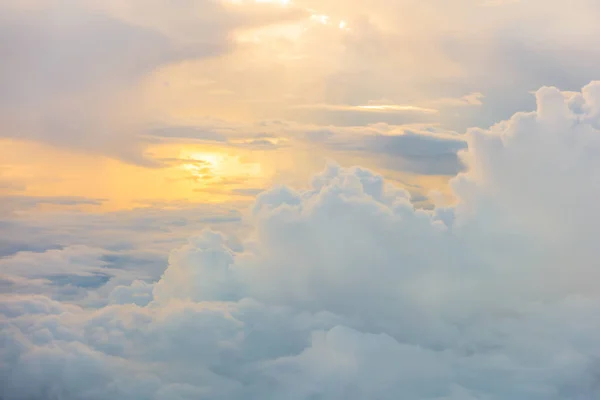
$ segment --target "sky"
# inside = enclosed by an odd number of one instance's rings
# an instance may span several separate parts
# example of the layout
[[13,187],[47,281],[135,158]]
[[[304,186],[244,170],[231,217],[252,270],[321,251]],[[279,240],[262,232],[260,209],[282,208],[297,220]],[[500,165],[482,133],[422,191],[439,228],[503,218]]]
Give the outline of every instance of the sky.
[[2,0],[0,8],[0,400],[338,400],[591,400],[600,397],[600,313],[598,227],[600,223],[600,46],[600,3],[592,0],[144,0]]

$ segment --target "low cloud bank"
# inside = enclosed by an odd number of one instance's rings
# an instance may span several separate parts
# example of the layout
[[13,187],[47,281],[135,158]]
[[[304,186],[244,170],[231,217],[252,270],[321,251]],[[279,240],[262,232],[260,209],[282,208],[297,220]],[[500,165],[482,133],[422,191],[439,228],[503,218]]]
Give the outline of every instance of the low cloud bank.
[[[224,235],[207,229],[171,253],[168,267],[158,282],[115,286],[109,296],[109,306],[90,308],[53,298],[52,293],[33,295],[4,290],[0,303],[3,344],[0,349],[0,383],[2,400],[59,399],[368,399],[505,400],[592,399],[600,396],[600,306],[597,231],[600,221],[597,199],[600,195],[600,84],[594,82],[575,95],[544,87],[537,92],[538,110],[519,114],[487,130],[473,130],[467,133],[468,148],[460,154],[467,169],[451,181],[457,205],[428,211],[413,208],[408,192],[388,185],[380,176],[360,168],[345,169],[332,165],[313,179],[311,190],[300,192],[283,186],[271,189],[257,196],[251,217],[252,233],[240,244],[235,244]],[[40,285],[40,275],[28,271],[45,268],[42,253],[32,262],[10,272],[19,285]],[[54,250],[53,263],[61,262]]]

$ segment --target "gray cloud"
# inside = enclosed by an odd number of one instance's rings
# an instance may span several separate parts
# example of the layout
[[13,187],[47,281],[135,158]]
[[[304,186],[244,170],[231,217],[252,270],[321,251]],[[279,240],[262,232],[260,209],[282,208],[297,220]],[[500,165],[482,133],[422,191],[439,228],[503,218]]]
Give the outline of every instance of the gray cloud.
[[246,196],[256,196],[266,190],[263,188],[236,188],[238,189],[233,189],[232,192],[238,194]]
[[310,130],[305,133],[305,137],[312,142],[324,144],[331,151],[350,151],[378,157],[378,164],[385,168],[432,175],[454,175],[462,170],[462,166],[457,155],[459,151],[465,149],[467,145],[464,137],[457,134],[448,134],[433,128],[417,128],[388,126],[384,123],[369,127],[347,130],[337,128]]
[[[215,143],[226,146],[243,149],[275,150],[283,146],[270,138],[277,140],[278,136],[274,134],[256,133],[257,126],[252,124],[245,125],[238,125],[221,121],[207,121],[206,123],[195,126],[166,125],[159,128],[153,128],[147,129],[143,135],[145,141],[154,143],[165,141],[178,141],[206,143]],[[158,162],[172,162],[178,160],[168,159],[154,159]]]
[[[204,142],[216,142],[224,146],[247,149],[276,150],[284,147],[317,146],[324,149],[335,157],[337,152],[353,152],[372,157],[377,157],[377,165],[384,168],[430,175],[454,175],[463,169],[456,153],[466,147],[464,136],[430,124],[390,125],[382,122],[365,126],[305,125],[290,121],[264,121],[259,124],[237,125],[214,121],[193,127],[166,126],[151,132],[154,138],[185,140]],[[190,162],[182,159],[158,159],[154,160],[161,163]]]
[[65,206],[70,207],[83,205],[92,206],[100,206],[107,200],[103,199],[90,198],[75,196],[38,196],[16,195],[0,195],[0,216],[11,214],[15,212],[27,210],[43,204],[48,205]]
[[128,23],[94,9],[84,2],[65,2],[52,1],[32,10],[12,2],[3,7],[0,24],[0,53],[4,54],[0,77],[0,119],[3,135],[19,139],[31,139],[58,146],[74,148],[92,152],[100,152],[129,161],[152,164],[141,156],[141,149],[132,133],[134,126],[116,115],[113,108],[121,99],[122,91],[135,84],[139,78],[159,65],[187,58],[204,57],[226,51],[226,33],[215,33],[214,40],[183,47],[160,32]]
[[142,2],[135,0],[118,3],[68,0],[34,1],[27,4],[10,0],[0,6],[0,56],[5,60],[0,67],[0,123],[3,137],[38,141],[52,145],[106,155],[146,166],[158,166],[155,162],[143,154],[145,145],[140,139],[148,119],[131,91],[144,76],[159,67],[180,61],[204,59],[228,52],[233,46],[231,34],[236,29],[298,18],[301,14],[296,8],[274,13],[265,8],[258,10],[233,10],[216,1],[206,0],[190,2],[174,7],[167,1]]
[[[230,245],[234,248],[240,248],[231,227],[236,226],[235,231],[241,231],[240,212],[232,208],[204,205],[178,204],[176,209],[167,211],[161,207],[148,205],[141,209],[121,212],[88,214],[71,210],[49,213],[32,212],[7,215],[0,222],[0,264],[3,292],[27,294],[44,294],[63,301],[78,302],[93,305],[105,305],[112,289],[121,286],[126,288],[138,279],[144,284],[158,280],[163,272],[171,249],[184,243],[189,235],[204,227],[217,227],[232,234]],[[122,298],[124,289],[120,289],[118,298]]]
[[166,127],[157,128],[148,130],[146,134],[150,137],[173,139],[188,139],[213,142],[227,142],[228,139],[226,134],[218,131],[214,128],[209,127],[203,128],[204,127],[184,126],[164,126]]
[[103,199],[90,198],[75,196],[37,196],[15,195],[10,195],[8,196],[1,196],[0,201],[8,203],[15,203],[23,206],[24,207],[32,207],[41,204],[49,204],[70,206],[77,205],[101,205],[107,200]]
[[400,168],[414,172],[429,174],[435,174],[454,175],[460,171],[461,167],[457,157],[458,152],[466,148],[466,144],[462,138],[458,136],[448,137],[424,134],[407,130],[401,135],[386,136],[382,135],[365,138],[364,149],[375,153],[388,155],[395,158],[389,162],[393,164],[397,163]]

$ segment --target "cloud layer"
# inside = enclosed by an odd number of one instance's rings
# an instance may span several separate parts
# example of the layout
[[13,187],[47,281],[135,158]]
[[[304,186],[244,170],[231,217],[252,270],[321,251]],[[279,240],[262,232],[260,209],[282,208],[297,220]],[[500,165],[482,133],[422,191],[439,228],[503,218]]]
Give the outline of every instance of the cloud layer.
[[165,0],[139,1],[53,0],[24,2],[9,0],[0,5],[0,54],[5,61],[0,68],[0,137],[37,141],[55,146],[104,155],[147,166],[159,165],[143,155],[145,144],[139,137],[148,125],[156,122],[148,113],[137,90],[143,79],[165,66],[181,62],[203,60],[228,53],[235,45],[233,34],[237,31],[296,19],[304,14],[295,8],[285,9],[249,4],[232,7],[226,2],[207,0],[183,2],[175,8]]
[[379,0],[370,2],[297,0],[293,1],[213,0],[181,1],[175,6],[168,0],[46,0],[5,0],[0,7],[0,55],[5,61],[0,68],[0,138],[34,141],[155,167],[162,164],[144,154],[152,135],[162,136],[152,126],[174,126],[165,136],[194,137],[225,143],[230,136],[203,132],[198,117],[207,116],[250,123],[269,118],[322,125],[359,126],[377,122],[436,124],[459,131],[471,126],[486,126],[519,110],[534,107],[530,91],[549,84],[574,91],[596,76],[600,55],[594,40],[600,33],[595,18],[600,10],[593,0],[573,0],[571,6],[559,1],[536,0],[524,1],[461,0],[452,4],[438,0],[428,2]]
[[[171,253],[167,268],[158,281],[120,284],[107,295],[111,304],[86,308],[47,291],[35,295],[5,291],[0,302],[3,346],[0,350],[0,383],[2,400],[57,399],[364,399],[507,400],[593,399],[600,395],[599,295],[597,290],[599,250],[595,238],[600,217],[595,200],[600,194],[600,83],[591,83],[579,93],[563,93],[552,87],[537,91],[537,111],[517,114],[487,130],[471,130],[467,135],[468,148],[460,154],[467,169],[451,181],[457,205],[427,211],[414,209],[407,191],[388,185],[380,176],[359,167],[346,169],[333,165],[314,178],[309,190],[299,191],[283,186],[259,194],[248,218],[252,230],[241,244],[216,231],[205,230]],[[10,259],[8,273],[24,287],[38,285],[40,269],[69,270],[68,263],[47,268],[48,260],[61,260],[56,251],[45,251],[31,259],[19,252]],[[67,257],[69,250],[62,250],[64,259],[95,267],[88,257]]]

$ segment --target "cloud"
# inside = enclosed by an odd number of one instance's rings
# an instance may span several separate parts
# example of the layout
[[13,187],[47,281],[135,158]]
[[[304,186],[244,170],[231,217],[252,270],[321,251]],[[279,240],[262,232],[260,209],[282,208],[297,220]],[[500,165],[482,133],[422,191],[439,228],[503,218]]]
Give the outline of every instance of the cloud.
[[0,221],[0,284],[3,293],[42,294],[61,301],[74,302],[88,306],[99,306],[131,299],[139,303],[143,301],[143,289],[157,280],[164,271],[170,250],[186,242],[188,236],[205,227],[218,228],[232,235],[228,244],[234,248],[240,247],[235,235],[243,230],[240,212],[230,207],[187,204],[169,204],[170,209],[165,209],[166,205],[146,204],[142,209],[103,213],[99,212],[87,213],[72,211],[38,212],[34,210],[6,215]]
[[[144,74],[161,64],[192,54],[176,48],[170,39],[155,31],[131,25],[95,10],[84,2],[65,2],[52,1],[32,8],[11,2],[3,7],[0,35],[3,45],[0,50],[9,62],[3,64],[0,85],[3,89],[0,99],[0,121],[3,127],[3,135],[14,138],[35,140],[54,145],[95,152],[99,151],[128,161],[143,162],[139,148],[129,134],[124,133],[131,121],[119,120],[112,106],[123,99],[122,92]],[[208,55],[212,50],[208,47],[204,52]]]
[[[534,109],[536,103],[527,93],[547,84],[566,90],[577,90],[591,80],[598,78],[596,68],[600,56],[593,41],[600,34],[594,18],[600,11],[594,1],[576,0],[573,7],[559,1],[539,0],[508,2],[491,7],[483,0],[468,0],[451,4],[445,1],[405,2],[378,0],[371,2],[301,0],[293,3],[313,10],[314,21],[301,21],[284,29],[265,30],[248,36],[246,47],[222,63],[198,67],[197,75],[210,76],[237,95],[236,99],[205,100],[201,106],[223,114],[243,114],[250,107],[253,116],[284,118],[328,124],[369,124],[380,118],[385,122],[399,124],[426,120],[443,124],[447,128],[462,131],[471,126],[487,127],[496,121],[508,118],[519,110]],[[367,105],[373,99],[389,99],[388,105],[409,105],[438,110],[439,114],[408,113],[376,113],[351,109],[359,105]],[[321,15],[328,15],[330,23],[317,22]],[[338,29],[340,21],[346,21],[348,29]],[[270,60],[264,63],[256,63],[257,59]],[[308,105],[313,108],[293,108]]]
[[308,130],[303,134],[309,142],[323,144],[329,151],[357,153],[377,158],[377,164],[381,167],[390,169],[429,175],[448,175],[453,176],[461,170],[462,166],[457,154],[467,146],[465,139],[462,135],[447,133],[435,127],[403,126],[396,127],[383,124],[378,124],[367,127],[346,129],[334,127],[327,129],[316,129]]
[[137,267],[134,260],[124,260],[124,265],[119,265],[114,259],[119,257],[119,253],[100,248],[80,245],[75,245],[62,248],[46,249],[36,252],[23,250],[11,255],[0,258],[1,276],[9,292],[24,294],[44,294],[57,300],[69,302],[84,302],[95,289],[107,290],[120,284],[129,284],[136,279],[151,279],[152,271],[143,272],[141,268]]
[[392,104],[374,105],[364,105],[360,106],[318,104],[314,105],[303,105],[291,108],[283,114],[287,119],[301,123],[314,123],[323,125],[352,126],[358,126],[379,123],[386,123],[392,125],[398,125],[416,123],[434,123],[439,119],[438,110],[416,106],[409,106]]
[[317,110],[338,112],[359,113],[392,114],[408,114],[412,113],[419,114],[440,114],[439,107],[454,107],[477,106],[482,105],[483,94],[479,93],[470,93],[459,97],[442,98],[428,101],[424,105],[404,104],[394,104],[393,102],[384,100],[376,101],[371,101],[367,104],[361,105],[327,104],[313,104],[297,105],[290,107],[293,109],[300,109]]
[[326,110],[335,111],[366,112],[367,113],[398,113],[409,112],[431,114],[438,113],[438,110],[409,105],[385,104],[378,104],[358,105],[354,106],[350,105],[320,104],[315,104],[313,105],[302,105],[296,106],[293,108],[306,109]]
[[145,133],[150,137],[169,139],[189,139],[212,142],[227,142],[227,136],[213,128],[207,128],[188,126],[167,126],[159,128],[151,129]]
[[[151,143],[171,142],[200,143],[216,144],[233,148],[255,150],[274,150],[282,147],[281,138],[273,134],[267,136],[263,133],[256,133],[255,131],[260,128],[255,124],[237,124],[221,121],[207,120],[194,125],[165,125],[159,128],[151,128],[146,130],[143,135],[144,140]],[[174,159],[164,159],[154,158],[156,162],[173,163]]]
[[597,156],[600,83],[592,83],[574,96],[549,87],[538,90],[536,112],[519,113],[487,130],[473,129],[467,135],[468,146],[460,154],[467,168],[451,181],[457,204],[428,210],[415,209],[406,190],[389,185],[381,176],[360,167],[346,169],[333,165],[313,178],[309,189],[299,190],[278,186],[258,195],[247,220],[252,227],[241,244],[235,246],[226,234],[205,229],[172,252],[166,269],[157,282],[120,284],[107,295],[111,305],[83,306],[53,299],[51,295],[5,293],[0,300],[3,346],[0,350],[0,380],[4,400],[38,399],[56,396],[65,399],[315,399],[500,399],[530,400],[591,399],[600,396],[599,298],[596,235],[600,220],[595,200],[600,193],[600,161]]
[[[577,0],[573,12],[560,2],[532,1],[482,8],[482,1],[464,1],[451,7],[439,0],[432,3],[377,0],[371,4],[343,1],[316,2],[304,0],[284,5],[280,2],[187,1],[174,8],[166,0],[138,1],[56,1],[2,2],[1,51],[7,56],[0,75],[0,122],[3,137],[33,140],[155,167],[164,165],[144,152],[148,146],[177,141],[227,143],[233,137],[244,137],[238,133],[190,123],[198,113],[235,120],[278,118],[321,124],[320,130],[332,125],[351,126],[385,122],[389,124],[430,123],[461,132],[469,126],[487,126],[501,118],[507,118],[518,110],[533,109],[535,100],[527,92],[547,84],[574,91],[595,77],[598,54],[590,44],[597,35],[597,23],[580,15],[596,16],[598,9],[592,2]],[[234,144],[242,149],[277,149],[283,144],[257,140]],[[446,156],[445,165],[434,170],[458,171],[453,156]],[[330,15],[329,25],[311,19],[310,14]],[[231,92],[233,96],[213,96],[214,91]],[[347,29],[338,29],[340,20],[347,22]],[[556,22],[547,30],[547,20]],[[547,10],[542,19],[539,10]]]
[[266,190],[262,188],[239,188],[237,189],[233,189],[232,192],[238,194],[246,196],[256,196]]
[[22,140],[33,140],[57,146],[104,155],[147,166],[157,166],[152,160],[144,156],[144,145],[137,137],[144,133],[144,125],[155,122],[136,91],[142,79],[162,67],[187,60],[201,60],[228,53],[235,46],[234,31],[297,18],[301,15],[295,7],[284,10],[266,6],[231,7],[225,2],[206,0],[186,2],[175,8],[164,0],[114,2],[61,0],[21,2],[10,0],[0,5],[0,53],[3,59],[0,76],[0,121],[2,136]]
[[454,98],[443,98],[432,101],[431,104],[439,106],[454,107],[481,106],[483,103],[483,99],[485,96],[481,93],[476,92],[474,93],[470,93],[466,95]]
[[[537,0],[484,8],[483,1],[474,0],[448,6],[447,2],[399,2],[380,0],[370,3],[331,1],[263,2],[187,1],[174,8],[165,0],[139,1],[12,1],[2,2],[1,52],[5,55],[0,76],[0,121],[3,137],[38,141],[113,157],[148,166],[161,165],[143,154],[149,141],[196,137],[212,141],[223,141],[222,133],[193,131],[176,133],[146,132],[157,123],[189,125],[189,115],[203,114],[238,120],[282,118],[327,125],[355,125],[382,122],[397,124],[421,122],[438,123],[461,132],[469,126],[486,126],[519,110],[535,107],[527,92],[543,85],[553,85],[573,91],[595,77],[598,53],[592,43],[598,32],[592,17],[599,11],[593,2],[578,0],[570,9],[562,2]],[[331,23],[324,24],[309,16],[329,15]],[[387,99],[385,103],[371,104],[372,99]],[[338,29],[342,19],[349,29]],[[216,96],[212,94],[231,92],[232,96]],[[261,147],[260,141],[247,146]],[[556,22],[548,29],[547,20]]]
[[[309,124],[302,124],[290,121],[274,121],[267,120],[252,124],[235,124],[218,121],[206,121],[194,126],[166,126],[153,131],[147,136],[152,140],[175,140],[205,143],[218,143],[225,148],[275,151],[280,150],[291,150],[292,156],[307,148],[313,156],[321,155],[320,163],[329,157],[334,158],[344,155],[359,155],[373,158],[375,167],[420,174],[453,176],[463,168],[456,154],[467,146],[464,135],[449,131],[432,124],[416,124],[394,125],[381,122],[364,126],[344,126]],[[190,163],[184,159],[156,157],[154,161],[167,165]]]
[[107,200],[103,199],[88,198],[76,196],[37,196],[15,195],[8,195],[4,196],[0,195],[0,204],[2,207],[0,214],[30,209],[42,204],[64,206],[76,206],[80,205],[97,206],[101,205]]
[[0,221],[0,244],[12,243],[17,250],[26,250],[32,247],[48,248],[61,248],[71,245],[81,245],[104,248],[118,251],[138,248],[151,242],[151,249],[169,250],[180,240],[202,227],[221,225],[220,229],[226,229],[228,233],[233,233],[226,228],[227,224],[240,225],[242,214],[233,205],[199,204],[182,202],[178,203],[140,203],[140,208],[120,211],[99,213],[87,213],[70,210],[53,213],[25,213],[3,217]]

